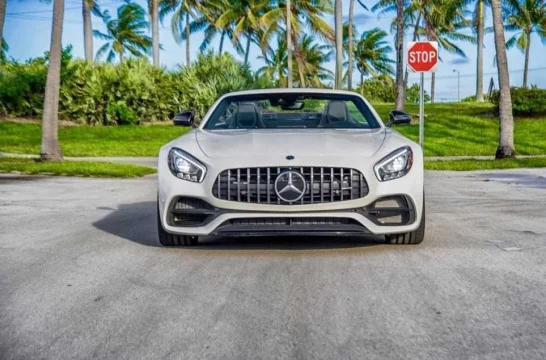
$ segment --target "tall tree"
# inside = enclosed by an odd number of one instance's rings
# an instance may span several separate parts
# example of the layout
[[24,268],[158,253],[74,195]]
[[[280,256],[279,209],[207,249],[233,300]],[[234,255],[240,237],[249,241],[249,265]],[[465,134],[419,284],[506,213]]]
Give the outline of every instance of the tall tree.
[[270,9],[268,0],[236,0],[236,1],[228,2],[224,12],[220,15],[216,21],[216,26],[220,28],[233,27],[232,43],[237,47],[241,47],[240,46],[242,36],[246,38],[246,44],[244,48],[244,63],[248,65],[250,46],[253,40],[259,43],[258,34],[262,29],[262,25],[260,22],[261,17]]
[[136,57],[143,57],[150,54],[150,50],[152,46],[152,39],[146,35],[148,24],[146,20],[146,12],[139,4],[128,2],[117,9],[117,19],[113,19],[107,10],[103,12],[103,19],[106,25],[106,34],[96,30],[93,31],[94,36],[103,40],[108,41],[97,51],[96,58],[100,59],[107,53],[106,61],[111,62],[118,56],[121,63],[123,62],[128,53]]
[[186,65],[190,65],[191,59],[191,48],[190,39],[191,31],[190,27],[191,23],[191,19],[197,19],[203,8],[201,0],[159,0],[159,17],[162,21],[166,15],[173,13],[171,20],[171,27],[175,41],[179,44],[183,41],[185,41],[186,47]]
[[[351,91],[352,89],[352,81],[354,61],[353,57],[354,53],[354,10],[355,0],[350,0],[349,10],[348,29],[348,34],[347,38],[348,46],[348,67],[347,71],[348,83],[348,90]],[[369,10],[368,9],[365,4],[358,0],[358,2],[365,10]]]
[[477,0],[473,16],[473,27],[474,31],[477,35],[477,53],[476,72],[477,76],[476,81],[476,101],[480,102],[484,100],[483,93],[483,58],[484,48],[485,26],[485,12],[486,0]]
[[291,39],[281,32],[277,38],[277,43],[274,50],[271,46],[261,55],[257,58],[265,62],[265,65],[256,71],[259,76],[263,76],[268,80],[277,82],[279,87],[283,87],[288,85],[288,75],[291,71],[287,70],[292,68],[288,61],[287,40]]
[[5,18],[7,4],[7,0],[0,0],[0,44],[3,40],[3,29]]
[[342,9],[342,0],[335,0],[335,46],[336,52],[335,75],[335,89],[342,89],[343,79],[343,32]]
[[546,43],[546,0],[507,0],[503,2],[504,6],[507,13],[506,20],[506,25],[505,29],[508,31],[517,31],[508,41],[506,45],[509,50],[516,45],[525,55],[523,82],[523,87],[528,87],[528,76],[530,52],[532,34],[536,33],[545,45]]
[[[303,69],[306,84],[312,87],[321,88],[325,86],[324,82],[334,79],[334,75],[331,71],[327,69],[327,64],[332,58],[334,54],[334,50],[330,45],[318,43],[313,35],[304,34],[298,42],[304,64]],[[301,83],[299,87],[303,87]]]
[[395,73],[392,64],[396,63],[390,56],[393,50],[386,38],[388,33],[378,28],[373,29],[362,33],[361,39],[357,42],[354,55],[355,57],[357,68],[361,75],[361,91],[363,90],[362,86],[365,76],[394,75]]
[[498,72],[498,77],[500,90],[499,111],[499,118],[500,134],[499,145],[496,154],[496,159],[514,157],[515,153],[514,140],[513,136],[514,132],[514,126],[510,88],[510,83],[506,50],[503,17],[501,4],[501,0],[491,0],[496,53]]
[[396,51],[396,109],[403,111],[405,104],[405,89],[403,76],[404,66],[404,58],[403,54],[404,48],[404,0],[396,0],[396,10],[397,14],[396,31],[396,42],[395,40]]
[[[430,41],[436,41],[442,50],[459,56],[466,59],[467,57],[464,51],[455,42],[464,41],[475,43],[476,41],[475,37],[464,32],[471,25],[471,21],[467,20],[466,0],[429,0],[428,5],[423,8],[423,12],[424,26],[418,29],[418,33]],[[436,74],[432,72],[431,79],[431,102],[434,102],[435,96],[435,86]]]
[[292,32],[291,16],[291,0],[287,0],[286,5],[286,17],[285,21],[286,25],[286,33],[285,35],[287,47],[287,67],[288,71],[287,78],[287,87],[292,89],[293,85],[293,61],[292,56],[293,58],[292,40],[291,36]]
[[91,14],[91,10],[95,5],[94,0],[82,0],[82,8],[83,24],[84,46],[84,52],[86,61],[91,62],[93,61],[93,39]]
[[158,0],[149,0],[149,11],[151,23],[152,33],[152,54],[153,62],[154,66],[159,67],[160,65],[160,56],[159,51],[160,53],[159,32],[159,14],[158,16],[159,7]]
[[[334,13],[334,9],[330,0],[316,1],[318,0],[290,0],[291,30],[291,41],[298,72],[300,86],[306,86],[306,78],[304,72],[304,62],[303,53],[299,43],[303,35],[306,31],[315,36],[330,43],[335,42],[335,34],[333,29],[324,19],[324,15]],[[282,24],[286,22],[286,1],[279,0],[278,6],[271,7],[269,11],[262,16],[261,21],[264,27],[264,33],[260,40],[260,44],[263,50],[271,40],[271,37],[278,33],[287,30],[282,28]]]
[[42,135],[41,156],[42,160],[51,161],[62,160],[62,154],[58,138],[58,112],[60,85],[61,69],[62,34],[63,30],[64,6],[64,0],[54,0],[52,27],[50,49],[46,86],[44,98],[44,105],[42,119]]

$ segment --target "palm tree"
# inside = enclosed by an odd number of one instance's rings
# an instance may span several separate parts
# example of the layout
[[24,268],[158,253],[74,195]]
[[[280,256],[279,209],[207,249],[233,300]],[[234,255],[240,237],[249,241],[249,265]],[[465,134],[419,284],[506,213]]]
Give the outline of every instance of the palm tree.
[[[423,18],[425,25],[417,29],[418,35],[425,37],[430,41],[436,41],[441,49],[466,59],[467,57],[465,53],[454,41],[465,41],[475,43],[476,41],[475,36],[464,34],[465,29],[471,26],[471,22],[466,18],[467,12],[465,8],[466,4],[466,0],[432,0],[427,6],[423,8]],[[436,78],[435,73],[432,73],[431,80],[431,102],[434,103],[435,95],[435,82]]]
[[405,100],[405,88],[404,81],[402,73],[404,68],[403,64],[404,60],[403,52],[404,34],[404,0],[396,0],[397,23],[396,30],[396,68],[396,109],[402,111],[404,110]]
[[263,55],[258,56],[259,59],[265,62],[266,65],[257,70],[257,75],[264,76],[267,80],[272,81],[272,80],[277,81],[279,87],[287,87],[289,70],[287,45],[286,40],[287,38],[285,34],[279,34],[275,51],[271,46],[266,50]]
[[151,23],[152,33],[152,54],[153,62],[154,66],[159,67],[160,65],[159,52],[160,48],[159,39],[159,14],[158,16],[159,7],[158,0],[149,0],[148,3],[149,7],[149,11]]
[[190,26],[191,23],[190,18],[197,19],[202,10],[203,10],[202,1],[198,0],[159,0],[159,17],[162,21],[166,15],[170,13],[174,13],[171,19],[171,27],[175,41],[180,44],[183,39],[186,43],[186,65],[189,66],[191,61],[190,56],[191,47],[190,46],[190,37],[191,33]]
[[286,16],[289,12],[291,16],[290,22],[291,32],[287,33],[291,36],[291,40],[293,47],[295,60],[296,60],[300,84],[305,84],[304,64],[302,51],[298,42],[305,31],[309,31],[311,35],[317,36],[322,40],[332,43],[335,41],[335,34],[331,26],[324,19],[324,15],[335,13],[330,0],[316,1],[318,0],[290,0],[290,10],[286,9],[287,2],[279,0],[278,3],[274,2],[277,6],[272,6],[267,13],[265,13],[261,19],[264,29],[263,35],[259,40],[263,50],[270,41],[272,36],[280,32],[286,31],[286,29],[282,29],[282,24],[287,23]]
[[100,59],[107,53],[107,62],[112,62],[118,55],[120,62],[123,62],[127,53],[136,57],[143,57],[150,54],[150,50],[152,46],[152,39],[145,34],[148,27],[148,23],[145,19],[147,15],[145,11],[139,4],[128,2],[117,9],[117,19],[113,19],[107,10],[103,14],[103,18],[106,25],[107,32],[103,33],[97,30],[93,31],[94,36],[107,42],[97,51],[96,58]]
[[0,43],[3,39],[3,29],[5,18],[7,4],[7,0],[0,0]]
[[476,83],[476,101],[480,102],[484,100],[483,93],[483,61],[485,29],[485,8],[489,0],[477,0],[473,15],[473,29],[477,36],[477,59],[476,70],[477,74]]
[[[233,35],[233,31],[232,24],[227,24],[222,29],[216,25],[216,20],[225,10],[226,5],[223,1],[207,0],[203,2],[199,18],[198,16],[190,25],[190,32],[203,31],[204,33],[204,38],[199,48],[201,52],[205,52],[210,46],[215,37],[220,33],[219,54],[223,54],[224,42],[227,35],[230,39]],[[242,53],[242,47],[236,50]]]
[[287,67],[288,71],[287,80],[287,87],[292,89],[293,85],[293,55],[292,40],[291,36],[292,32],[291,20],[292,16],[291,11],[291,0],[287,0],[286,5],[286,16],[285,20],[286,26],[286,33],[285,35],[287,47]]
[[298,43],[302,56],[304,66],[303,67],[304,76],[305,80],[304,84],[300,84],[300,87],[304,87],[307,85],[318,88],[324,87],[324,81],[330,80],[334,78],[334,74],[326,67],[328,62],[333,58],[334,51],[330,45],[317,43],[314,36],[306,34],[305,33]]
[[263,15],[270,10],[269,0],[235,0],[237,1],[228,2],[222,13],[215,22],[216,27],[223,29],[233,27],[232,41],[235,47],[240,47],[241,39],[244,35],[246,39],[246,45],[244,49],[244,63],[248,64],[251,41],[259,42],[258,34],[262,29],[262,25],[260,21]]
[[41,160],[51,161],[62,160],[62,154],[58,138],[58,113],[61,71],[61,58],[62,44],[61,46],[63,28],[64,8],[64,0],[54,0],[51,41],[48,68],[44,100],[44,105],[42,119],[42,133]]
[[505,29],[508,31],[516,31],[517,33],[512,36],[505,45],[510,49],[516,46],[525,53],[525,57],[523,81],[523,87],[528,87],[528,77],[530,50],[532,34],[535,33],[541,38],[542,42],[546,44],[546,2],[543,0],[506,0],[504,3],[507,11],[506,24]]
[[391,75],[395,74],[392,64],[396,63],[390,56],[393,50],[386,38],[388,36],[386,32],[378,28],[373,29],[362,33],[361,39],[357,42],[354,54],[357,68],[361,75],[361,84],[362,84],[365,76]]
[[499,110],[500,137],[499,144],[496,154],[497,159],[515,157],[514,137],[513,139],[514,127],[511,94],[505,40],[503,18],[502,9],[500,0],[491,0],[491,4],[493,16],[493,23],[495,38],[496,55],[498,70],[498,75],[500,91]]
[[[348,90],[351,91],[352,89],[352,81],[354,61],[353,59],[354,47],[354,0],[350,0],[349,10],[348,29],[347,39],[348,47],[348,67],[347,71],[348,85]],[[361,0],[358,0],[358,3],[366,10],[368,10],[367,6],[362,3]]]
[[93,61],[93,34],[91,14],[101,17],[102,15],[99,7],[97,1],[93,0],[82,0],[83,31],[84,39],[84,52],[86,61],[91,62]]

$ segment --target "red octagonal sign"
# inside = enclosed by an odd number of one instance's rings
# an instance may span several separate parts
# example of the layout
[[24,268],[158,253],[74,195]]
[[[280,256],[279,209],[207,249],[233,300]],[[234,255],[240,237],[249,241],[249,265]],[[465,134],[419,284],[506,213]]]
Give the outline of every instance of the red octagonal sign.
[[415,72],[435,72],[438,61],[438,46],[437,42],[408,42],[408,64],[409,68]]

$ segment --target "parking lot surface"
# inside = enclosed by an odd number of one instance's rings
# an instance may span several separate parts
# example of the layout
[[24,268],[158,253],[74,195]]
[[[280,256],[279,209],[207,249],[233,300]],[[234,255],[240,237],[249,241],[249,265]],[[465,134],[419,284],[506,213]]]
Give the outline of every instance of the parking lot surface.
[[133,180],[36,177],[4,175],[0,178],[0,359],[145,359],[263,359],[486,359],[546,359],[546,169],[467,173],[435,172],[426,173],[427,233],[423,244],[416,246],[384,245],[379,238],[205,238],[197,248],[160,248],[156,236],[156,176]]

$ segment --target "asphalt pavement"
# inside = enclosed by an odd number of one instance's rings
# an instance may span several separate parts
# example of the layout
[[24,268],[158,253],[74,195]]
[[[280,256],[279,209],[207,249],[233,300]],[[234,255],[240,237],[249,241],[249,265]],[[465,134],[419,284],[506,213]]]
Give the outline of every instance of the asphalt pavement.
[[0,179],[0,359],[444,359],[546,359],[546,169],[471,173],[433,172],[426,173],[427,231],[424,243],[417,246],[384,245],[379,238],[205,238],[197,248],[160,248],[156,236],[156,179],[154,175],[139,179],[92,179],[3,175]]

